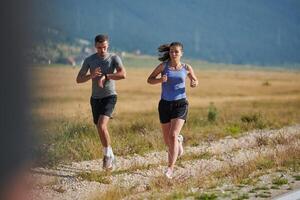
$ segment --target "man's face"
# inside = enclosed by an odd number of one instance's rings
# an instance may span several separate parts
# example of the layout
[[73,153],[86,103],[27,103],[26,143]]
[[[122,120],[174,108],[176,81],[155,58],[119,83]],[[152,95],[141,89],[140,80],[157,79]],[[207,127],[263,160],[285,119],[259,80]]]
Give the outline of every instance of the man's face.
[[105,56],[108,50],[109,45],[108,41],[103,41],[105,42],[97,42],[95,45],[95,49],[96,47],[97,53],[101,56]]

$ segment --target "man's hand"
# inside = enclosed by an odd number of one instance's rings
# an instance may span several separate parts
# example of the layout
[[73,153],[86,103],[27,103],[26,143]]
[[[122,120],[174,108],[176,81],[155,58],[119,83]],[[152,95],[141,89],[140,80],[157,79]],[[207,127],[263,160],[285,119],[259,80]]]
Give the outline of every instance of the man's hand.
[[97,68],[93,71],[91,71],[91,79],[98,78],[96,77],[101,77],[103,74],[99,66],[98,68]]
[[106,80],[106,76],[104,75],[102,75],[98,81],[98,85],[100,88],[104,88],[104,87]]

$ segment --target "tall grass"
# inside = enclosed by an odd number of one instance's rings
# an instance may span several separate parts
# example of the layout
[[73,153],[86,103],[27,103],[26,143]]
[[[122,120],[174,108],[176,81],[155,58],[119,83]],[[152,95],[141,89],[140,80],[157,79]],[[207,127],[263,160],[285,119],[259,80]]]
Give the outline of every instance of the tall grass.
[[[239,137],[242,132],[255,129],[270,128],[278,128],[292,124],[300,123],[300,85],[297,73],[264,71],[238,71],[206,70],[202,71],[196,70],[200,83],[199,87],[194,89],[187,88],[188,97],[190,103],[188,119],[182,130],[185,138],[184,145],[195,146],[206,140],[215,140],[227,136]],[[78,85],[74,82],[79,68],[56,67],[54,68],[34,68],[32,81],[33,95],[32,115],[35,120],[36,128],[40,141],[34,149],[41,165],[54,165],[58,163],[101,158],[102,150],[98,134],[92,122],[91,111],[89,103],[90,89],[90,82]],[[146,83],[146,78],[152,69],[127,68],[128,79],[116,82],[119,97],[114,114],[114,119],[110,120],[109,129],[111,135],[113,148],[116,155],[143,154],[147,152],[165,149],[158,119],[157,105],[160,94],[160,85],[153,86]],[[262,86],[261,82],[266,79],[273,83],[267,87]],[[211,106],[210,102],[215,102]]]

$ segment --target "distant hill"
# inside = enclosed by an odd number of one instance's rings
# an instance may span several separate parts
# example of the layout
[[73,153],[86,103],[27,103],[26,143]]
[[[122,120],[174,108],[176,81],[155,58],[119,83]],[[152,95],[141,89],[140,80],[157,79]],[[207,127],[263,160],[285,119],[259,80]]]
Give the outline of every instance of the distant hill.
[[175,41],[180,41],[184,44],[186,57],[216,62],[243,64],[275,65],[300,63],[300,0],[294,0],[216,0],[154,0],[150,1],[142,0],[112,0],[108,1],[100,0],[89,0],[85,1],[75,0],[35,0],[33,5],[34,16],[32,20],[36,41],[42,42],[47,40],[71,42],[76,38],[86,39],[92,42],[95,35],[99,33],[106,33],[110,35],[112,47],[119,50],[130,51],[140,50],[144,54],[157,55],[156,49],[160,44]]

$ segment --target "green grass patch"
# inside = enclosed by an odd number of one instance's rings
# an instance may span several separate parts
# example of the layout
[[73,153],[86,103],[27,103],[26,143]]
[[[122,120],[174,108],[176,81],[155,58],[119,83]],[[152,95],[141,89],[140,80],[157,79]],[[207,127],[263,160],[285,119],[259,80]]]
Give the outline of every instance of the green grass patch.
[[240,200],[249,199],[249,195],[247,194],[239,194],[238,197],[231,199],[234,200]]
[[182,191],[178,191],[180,192],[175,192],[173,193],[169,196],[164,199],[169,200],[183,199],[188,196],[190,196],[190,195]]
[[237,137],[241,132],[242,131],[240,125],[238,124],[230,124],[232,125],[228,125],[225,129],[226,132],[230,135],[234,137]]
[[300,181],[300,175],[295,175],[297,176],[292,176],[294,177],[296,181]]
[[110,178],[108,176],[108,172],[102,171],[104,172],[83,172],[78,174],[78,178],[79,177],[85,180],[89,181],[93,181],[105,184],[110,184],[111,182]]
[[274,160],[266,158],[261,158],[257,160],[257,165],[256,163],[257,169],[259,169],[260,170],[273,168],[275,165]]
[[272,182],[274,185],[281,186],[287,184],[288,184],[288,179],[284,178],[277,177],[273,179]]
[[210,159],[213,155],[211,153],[207,152],[202,152],[204,153],[197,154],[193,153],[183,154],[182,158],[180,158],[180,160],[185,161],[194,160],[198,160],[202,159],[206,160]]
[[269,187],[265,186],[259,186],[261,187],[257,187],[253,188],[253,191],[258,191],[265,190],[269,190]]
[[121,199],[125,196],[132,194],[133,192],[134,187],[132,188],[127,189],[120,186],[113,186],[104,192],[101,192],[94,194],[92,198],[89,199],[92,200],[104,200],[102,199],[109,200],[117,200]]
[[266,198],[268,198],[272,196],[269,194],[261,193],[256,195],[255,196],[255,197]]
[[290,157],[292,158],[285,160],[287,161],[283,163],[283,166],[289,168],[294,171],[297,172],[299,172],[300,170],[300,154],[296,154],[296,156]]
[[216,194],[212,193],[206,193],[202,194],[200,196],[196,196],[195,199],[198,200],[216,200],[218,196]]
[[281,188],[277,185],[272,185],[270,189],[274,189],[277,190]]
[[244,178],[246,179],[242,179],[240,182],[240,184],[249,185],[255,185],[258,181],[258,179],[256,178]]

